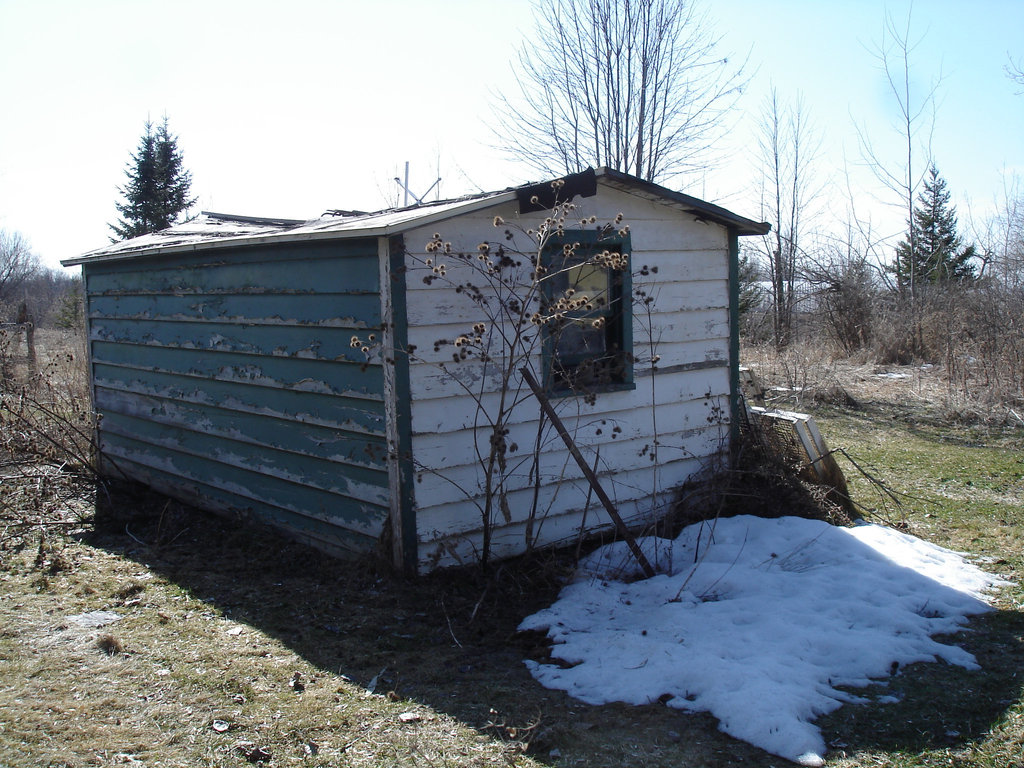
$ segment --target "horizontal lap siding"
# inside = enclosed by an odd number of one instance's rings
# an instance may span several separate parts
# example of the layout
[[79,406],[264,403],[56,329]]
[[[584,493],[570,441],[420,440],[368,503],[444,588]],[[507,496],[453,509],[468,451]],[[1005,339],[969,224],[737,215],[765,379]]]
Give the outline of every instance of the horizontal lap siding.
[[[552,401],[589,461],[596,462],[599,478],[625,518],[638,523],[664,511],[676,487],[721,451],[728,437],[729,349],[729,302],[727,238],[724,228],[700,222],[677,210],[600,188],[598,198],[578,200],[582,213],[609,219],[621,210],[631,231],[633,285],[654,297],[650,317],[641,306],[634,305],[633,329],[635,390],[600,393],[592,405],[575,396]],[[415,496],[421,564],[454,562],[473,556],[482,544],[480,505],[483,475],[476,457],[487,450],[488,434],[464,383],[492,410],[498,399],[498,378],[477,363],[447,363],[448,371],[460,373],[461,383],[437,364],[452,360],[452,346],[433,347],[436,340],[453,338],[484,318],[468,299],[440,280],[424,285],[422,268],[413,260],[407,273],[409,340],[417,349],[411,366],[413,453],[417,466]],[[495,512],[494,555],[510,555],[523,550],[528,532],[537,544],[567,542],[576,537],[586,514],[586,527],[600,529],[611,524],[557,435],[549,426],[542,439],[539,456],[540,489],[534,487],[532,459],[537,433],[539,406],[524,389],[525,402],[512,416],[508,438],[519,449],[507,457],[511,471],[510,522]],[[423,246],[436,230],[459,251],[475,252],[478,242],[506,242],[491,224],[495,214],[516,223],[515,210],[494,210],[407,235],[407,248],[424,259]],[[457,284],[465,280],[454,258],[440,258]],[[536,226],[536,214],[522,217],[523,228]],[[655,431],[658,435],[657,462],[651,460]],[[531,521],[529,513],[535,502],[542,515]],[[539,355],[533,366],[540,371]]]
[[100,418],[100,447],[108,467],[207,508],[247,513],[330,550],[372,549],[384,528],[389,503],[382,370],[351,344],[352,337],[381,333],[377,240],[325,244],[282,245],[86,266],[86,280],[94,393]]

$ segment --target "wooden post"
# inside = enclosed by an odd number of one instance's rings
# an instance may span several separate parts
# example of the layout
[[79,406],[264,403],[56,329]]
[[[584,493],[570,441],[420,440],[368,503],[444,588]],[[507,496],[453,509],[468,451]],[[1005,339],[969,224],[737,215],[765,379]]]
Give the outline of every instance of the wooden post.
[[30,321],[23,326],[25,334],[26,344],[26,354],[29,377],[35,376],[37,371],[36,362],[36,352],[34,338],[34,324]]
[[523,367],[520,372],[538,400],[542,408],[562,438],[570,452],[613,521],[619,534],[625,541],[648,578],[655,577],[655,571],[639,547],[635,538],[628,529],[609,498],[599,483],[596,473],[589,466],[535,378],[527,368]]
[[23,301],[19,306],[17,318],[17,322],[19,326],[19,334],[23,331],[25,335],[26,351],[26,358],[29,377],[34,376],[36,372],[36,356],[34,338],[34,324],[27,308],[27,303]]

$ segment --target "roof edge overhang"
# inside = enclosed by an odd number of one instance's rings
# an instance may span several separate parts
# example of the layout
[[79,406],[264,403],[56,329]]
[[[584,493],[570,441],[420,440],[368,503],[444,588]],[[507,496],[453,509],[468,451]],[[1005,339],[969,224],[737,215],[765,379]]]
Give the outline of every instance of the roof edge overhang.
[[[104,250],[89,252],[80,256],[60,261],[66,267],[155,256],[196,252],[227,247],[247,247],[276,243],[296,243],[326,240],[389,237],[416,227],[425,226],[458,216],[516,200],[515,189],[487,196],[468,199],[463,204],[449,207],[432,212],[428,210],[419,215],[401,222],[386,225],[332,229],[327,228],[317,231],[292,231],[312,222],[301,222],[297,225],[260,234],[213,238],[189,243],[162,245],[157,244],[146,247],[109,252]],[[217,214],[220,218],[237,221],[251,221],[251,217]]]
[[[151,243],[135,248],[98,249],[60,262],[66,267],[175,254],[199,252],[227,247],[247,247],[278,243],[299,243],[325,240],[388,237],[410,230],[507,203],[518,202],[522,214],[537,209],[537,203],[547,203],[544,190],[551,190],[551,180],[477,196],[373,214],[317,229],[315,223],[323,220],[266,219],[225,214],[202,213],[225,221],[268,225],[268,231],[234,236],[211,237],[180,243]],[[699,220],[717,223],[740,236],[763,235],[770,231],[770,224],[751,220],[716,205],[609,168],[601,168],[562,176],[564,193],[586,197],[596,194],[597,185],[603,183],[610,187],[682,209]],[[374,226],[372,219],[398,215],[399,220]],[[408,218],[401,218],[401,213],[409,213]],[[360,220],[366,220],[366,226],[360,226]]]
[[700,220],[718,223],[735,232],[739,236],[766,235],[772,227],[768,222],[758,222],[739,215],[717,205],[604,166],[596,171],[598,180],[602,180],[610,186],[657,201],[667,201],[677,205]]

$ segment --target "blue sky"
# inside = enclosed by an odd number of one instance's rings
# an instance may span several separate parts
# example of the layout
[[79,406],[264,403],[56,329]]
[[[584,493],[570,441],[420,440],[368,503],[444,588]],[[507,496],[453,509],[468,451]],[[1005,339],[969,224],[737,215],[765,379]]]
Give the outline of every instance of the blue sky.
[[[48,265],[106,243],[124,168],[147,119],[169,115],[203,210],[310,218],[329,208],[380,208],[392,203],[404,161],[411,161],[411,187],[423,192],[439,174],[444,197],[533,180],[534,173],[510,163],[490,145],[491,94],[512,87],[510,59],[533,25],[530,0],[422,2],[333,0],[181,2],[0,0],[0,80],[6,116],[0,123],[0,227],[24,233]],[[880,155],[899,164],[899,149],[883,77],[874,56],[887,12],[903,25],[910,3],[851,0],[840,2],[727,0],[706,4],[725,53],[745,59],[755,73],[720,144],[720,159],[702,177],[681,180],[675,186],[760,219],[752,184],[755,132],[764,97],[773,83],[783,101],[800,94],[823,142],[816,166],[828,188],[821,201],[826,214],[844,209],[847,170],[859,205],[886,231],[899,232],[901,220],[860,165],[854,122],[873,139]],[[914,82],[922,88],[941,77],[933,151],[963,220],[990,211],[1008,175],[1024,173],[1024,97],[1002,71],[1009,58],[1024,59],[1024,1],[983,0],[973,3],[918,0],[912,12]]]

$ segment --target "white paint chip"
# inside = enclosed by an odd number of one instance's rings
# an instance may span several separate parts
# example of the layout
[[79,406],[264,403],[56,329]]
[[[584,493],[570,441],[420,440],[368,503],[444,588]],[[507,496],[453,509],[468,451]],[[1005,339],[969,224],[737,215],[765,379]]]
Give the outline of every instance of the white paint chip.
[[94,611],[75,615],[67,617],[68,622],[82,628],[97,628],[105,626],[121,619],[123,617],[113,611]]

